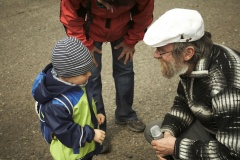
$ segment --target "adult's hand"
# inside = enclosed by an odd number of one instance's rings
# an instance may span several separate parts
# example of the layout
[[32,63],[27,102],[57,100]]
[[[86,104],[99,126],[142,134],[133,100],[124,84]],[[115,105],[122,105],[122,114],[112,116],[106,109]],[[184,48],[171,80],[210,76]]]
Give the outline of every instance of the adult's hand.
[[153,140],[151,143],[151,144],[153,148],[156,152],[158,157],[160,160],[164,160],[164,158],[162,157],[169,155],[173,155],[174,151],[174,147],[176,139],[175,137],[171,136],[167,136],[167,137],[157,140]]
[[160,160],[168,160],[166,158],[162,157],[162,155],[161,154],[157,154],[157,158]]
[[94,54],[95,52],[99,54],[103,54],[101,53],[103,52],[94,46],[90,51],[90,52],[92,56],[94,65],[97,67],[98,67],[98,64],[95,59]]
[[118,58],[118,60],[119,60],[125,56],[124,64],[126,64],[129,59],[130,63],[133,59],[133,55],[135,51],[135,50],[134,46],[133,48],[126,46],[122,41],[121,43],[115,46],[114,49],[117,49],[122,48],[122,52]]

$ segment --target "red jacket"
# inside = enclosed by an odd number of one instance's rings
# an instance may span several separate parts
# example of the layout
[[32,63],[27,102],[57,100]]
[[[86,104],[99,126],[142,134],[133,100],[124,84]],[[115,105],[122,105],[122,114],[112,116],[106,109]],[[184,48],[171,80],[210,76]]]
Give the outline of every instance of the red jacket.
[[[65,26],[67,35],[71,36],[76,37],[80,40],[90,49],[93,47],[93,41],[104,42],[110,42],[118,39],[124,36],[124,42],[128,47],[134,47],[137,42],[143,40],[144,33],[147,28],[152,22],[153,18],[154,0],[136,0],[138,11],[139,12],[132,17],[133,23],[133,27],[130,29],[128,24],[131,19],[130,11],[134,4],[126,6],[118,6],[113,8],[113,12],[105,8],[101,8],[96,5],[96,0],[91,0],[91,12],[94,18],[89,28],[89,33],[90,39],[86,41],[86,37],[85,33],[84,28],[85,21],[83,17],[77,15],[77,11],[85,10],[84,9],[86,6],[86,0],[61,0],[60,19],[64,26]],[[111,19],[109,28],[106,27],[106,19]]]

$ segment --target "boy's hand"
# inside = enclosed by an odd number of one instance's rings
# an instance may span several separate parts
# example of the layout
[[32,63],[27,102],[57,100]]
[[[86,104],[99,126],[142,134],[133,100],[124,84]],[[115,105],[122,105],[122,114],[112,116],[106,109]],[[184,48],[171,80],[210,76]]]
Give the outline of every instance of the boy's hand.
[[95,142],[102,143],[105,138],[105,132],[103,130],[95,129],[94,130],[95,134],[94,139]]
[[100,125],[104,123],[105,119],[105,116],[104,115],[100,113],[101,114],[97,114],[98,125],[99,123]]

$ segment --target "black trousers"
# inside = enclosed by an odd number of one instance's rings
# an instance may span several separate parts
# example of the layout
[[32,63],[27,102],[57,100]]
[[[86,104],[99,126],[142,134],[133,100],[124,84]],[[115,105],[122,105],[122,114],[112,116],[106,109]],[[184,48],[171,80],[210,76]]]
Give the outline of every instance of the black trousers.
[[[212,135],[210,135],[200,123],[198,120],[195,120],[191,126],[185,131],[177,137],[175,138],[186,138],[194,140],[199,140],[203,141],[203,142],[212,140],[213,139]],[[155,120],[157,121],[153,121],[147,124],[144,133],[144,135],[146,139],[150,144],[153,139],[153,138],[151,134],[150,129],[152,126],[157,125],[161,128],[162,124],[162,121],[160,120]],[[171,159],[171,156],[169,156],[165,158],[169,160]]]

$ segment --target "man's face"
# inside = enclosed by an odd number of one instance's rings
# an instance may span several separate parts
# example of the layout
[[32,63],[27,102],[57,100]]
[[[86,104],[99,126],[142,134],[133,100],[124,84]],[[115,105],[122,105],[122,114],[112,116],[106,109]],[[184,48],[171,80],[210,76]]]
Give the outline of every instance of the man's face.
[[82,75],[80,75],[73,77],[66,78],[62,78],[63,80],[72,84],[81,85],[83,85],[87,83],[90,76],[91,76],[91,72],[89,70],[88,72]]
[[136,2],[133,0],[124,1],[116,0],[96,0],[97,6],[102,8],[103,7],[109,10],[113,11],[113,7],[114,8],[118,6],[126,6],[134,4]]
[[180,60],[174,58],[170,61],[166,61],[162,59],[159,59],[160,63],[161,71],[164,77],[169,78],[169,79],[173,77],[181,75],[186,73],[188,69],[188,67],[185,63],[180,61]]
[[104,3],[108,3],[109,5],[116,6],[127,6],[132,4],[135,3],[135,0],[97,0],[98,2],[104,4]]
[[188,66],[184,61],[182,56],[179,58],[175,58],[172,54],[173,48],[173,44],[169,44],[167,45],[156,49],[156,50],[154,54],[154,58],[158,59],[160,62],[161,71],[164,77],[169,78],[169,79],[173,77],[181,75],[187,72],[188,68]]
[[112,10],[113,6],[103,0],[96,0],[97,5],[102,8],[103,7],[109,10]]

